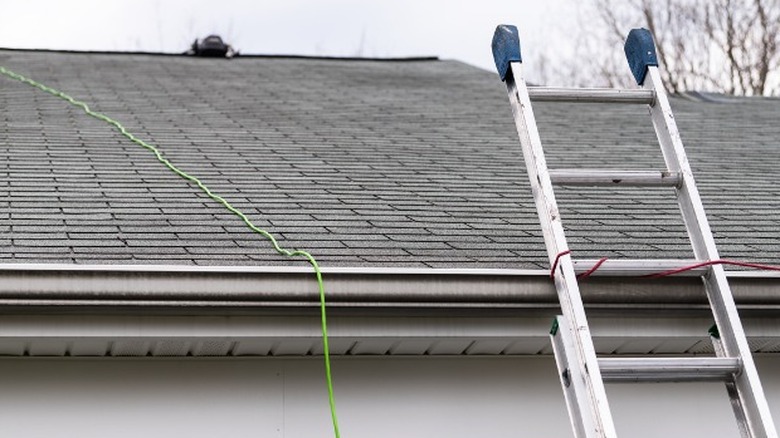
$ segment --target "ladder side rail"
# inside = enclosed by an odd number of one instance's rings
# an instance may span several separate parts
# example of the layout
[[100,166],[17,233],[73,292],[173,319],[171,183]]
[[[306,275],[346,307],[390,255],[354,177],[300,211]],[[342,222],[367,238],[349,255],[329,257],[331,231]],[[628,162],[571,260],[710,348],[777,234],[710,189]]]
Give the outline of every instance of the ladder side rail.
[[[734,300],[722,265],[713,265],[703,279],[715,320],[720,331],[723,350],[726,356],[739,357],[743,360],[743,372],[736,376],[735,385],[748,419],[748,425],[753,437],[777,437],[777,433]],[[656,94],[656,104],[650,108],[651,117],[659,140],[664,158],[670,171],[678,172],[682,178],[681,184],[676,190],[683,218],[690,237],[695,257],[700,260],[716,260],[720,258],[716,246],[680,135],[657,67],[651,65],[647,70],[646,87],[654,90]]]
[[585,398],[577,396],[587,392],[586,379],[582,376],[580,368],[570,366],[573,360],[572,355],[576,354],[576,347],[571,335],[571,329],[563,316],[556,316],[550,336],[559,377],[575,438],[590,438],[586,431],[594,431],[598,429],[593,423],[594,418],[590,415],[584,415],[591,410]]
[[649,108],[652,120],[661,148],[665,162],[670,171],[676,173],[681,177],[677,192],[683,218],[690,237],[695,256],[700,260],[717,260],[719,256],[699,193],[695,183],[693,175],[672,111],[668,98],[665,92],[658,68],[651,65],[648,69],[645,87],[653,89],[656,93],[656,104]]
[[[739,431],[742,438],[751,438],[751,432],[749,428],[749,422],[735,383],[733,378],[726,382],[725,383],[726,389],[729,396],[730,402],[736,418]],[[711,332],[710,337],[713,347],[717,356],[726,356],[721,340]]]
[[505,80],[510,102],[528,173],[536,206],[543,232],[551,267],[559,259],[554,278],[563,314],[569,323],[569,328],[576,347],[576,351],[587,391],[587,396],[590,400],[592,420],[598,430],[587,431],[589,437],[616,437],[615,429],[588,324],[571,257],[567,254],[560,257],[557,256],[568,249],[563,227],[554,194],[552,182],[549,175],[528,92],[522,73],[522,62],[512,62]]

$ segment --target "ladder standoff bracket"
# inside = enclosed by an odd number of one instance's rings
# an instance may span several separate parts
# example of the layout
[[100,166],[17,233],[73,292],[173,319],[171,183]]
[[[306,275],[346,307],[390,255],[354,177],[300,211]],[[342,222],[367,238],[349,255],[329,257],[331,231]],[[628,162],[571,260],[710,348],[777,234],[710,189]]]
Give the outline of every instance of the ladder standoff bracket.
[[557,318],[554,318],[550,331],[550,335],[555,336],[557,333],[559,329],[559,325],[558,320]]
[[498,25],[495,30],[492,42],[492,50],[495,63],[501,80],[504,81],[510,69],[510,62],[522,62],[518,30],[516,26],[512,25]]
[[562,381],[563,385],[567,388],[570,387],[571,383],[571,379],[570,372],[568,368],[566,368],[561,374]]
[[635,28],[630,31],[625,42],[624,49],[630,69],[639,86],[643,84],[648,67],[653,66],[658,66],[656,51],[652,35],[649,30],[642,28]]
[[712,337],[716,339],[720,339],[720,335],[719,330],[717,324],[714,324],[709,328],[708,333],[708,334]]

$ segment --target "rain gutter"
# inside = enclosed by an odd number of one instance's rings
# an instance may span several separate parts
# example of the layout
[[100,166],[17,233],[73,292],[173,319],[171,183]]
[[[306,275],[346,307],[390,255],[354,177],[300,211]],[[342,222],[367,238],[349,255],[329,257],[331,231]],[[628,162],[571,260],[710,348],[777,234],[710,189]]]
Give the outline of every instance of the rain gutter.
[[[178,309],[209,311],[216,309],[229,309],[249,311],[281,309],[316,309],[319,303],[312,270],[305,267],[245,267],[138,265],[0,264],[0,311],[53,308]],[[558,309],[556,292],[547,272],[542,270],[500,269],[349,268],[323,268],[328,305],[332,309],[470,309],[526,311],[549,313]],[[706,310],[706,300],[700,279],[689,277],[673,277],[653,280],[627,277],[592,277],[582,283],[583,298],[590,307],[614,312],[622,309],[645,310]],[[780,312],[780,274],[760,272],[729,272],[734,297],[741,309]]]

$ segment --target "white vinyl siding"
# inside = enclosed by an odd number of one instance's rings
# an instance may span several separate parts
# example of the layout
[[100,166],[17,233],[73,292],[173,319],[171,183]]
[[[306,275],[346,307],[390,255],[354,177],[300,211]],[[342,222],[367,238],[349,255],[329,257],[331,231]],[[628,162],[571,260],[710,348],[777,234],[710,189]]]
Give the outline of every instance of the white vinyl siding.
[[[77,437],[81,438],[130,437],[272,437],[301,438],[332,437],[321,358],[23,358],[0,359],[0,426],[3,437]],[[482,437],[571,437],[562,396],[551,357],[368,357],[334,358],[333,365],[337,404],[343,438]],[[665,436],[707,437],[738,437],[724,388],[716,383],[698,384],[674,384],[608,385],[608,390],[619,434],[637,438]],[[780,419],[780,357],[759,356],[757,360],[775,417]]]

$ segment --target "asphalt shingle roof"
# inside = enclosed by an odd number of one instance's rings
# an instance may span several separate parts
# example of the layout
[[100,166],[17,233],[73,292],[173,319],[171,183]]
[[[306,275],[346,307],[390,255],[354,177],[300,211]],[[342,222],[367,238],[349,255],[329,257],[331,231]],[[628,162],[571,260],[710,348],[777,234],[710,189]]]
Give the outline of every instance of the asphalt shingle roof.
[[[256,224],[278,236],[283,246],[309,250],[326,266],[374,266],[539,268],[548,264],[504,87],[495,74],[453,61],[358,61],[269,58],[205,59],[177,56],[0,51],[0,65],[66,92],[119,121],[138,136],[158,146],[171,161],[196,176],[250,216]],[[275,254],[269,244],[246,229],[240,221],[159,164],[149,152],[126,140],[112,128],[54,97],[20,83],[0,77],[0,263],[109,263],[250,265],[288,265],[296,263]],[[780,264],[780,195],[780,99],[748,99],[725,103],[695,102],[677,97],[672,104],[721,252],[724,257]],[[685,257],[690,251],[674,200],[666,190],[608,190],[587,188],[557,191],[573,250],[581,257]],[[536,104],[535,108],[551,167],[661,168],[662,161],[645,108],[589,104]]]

